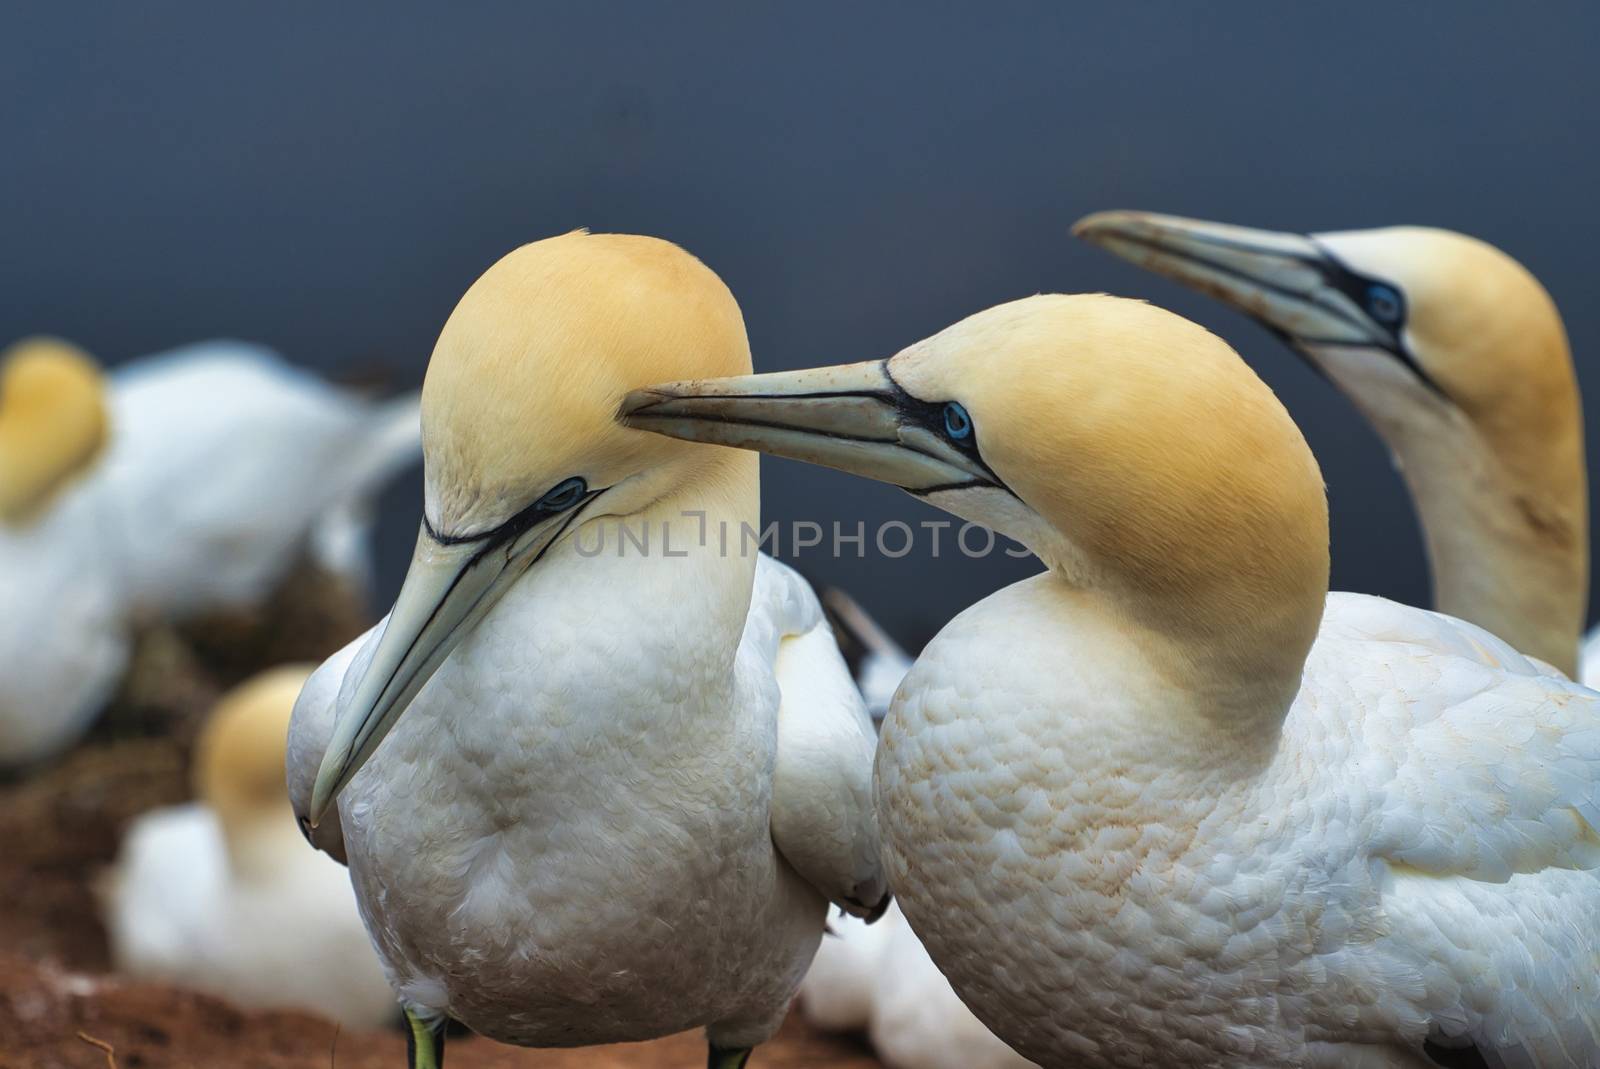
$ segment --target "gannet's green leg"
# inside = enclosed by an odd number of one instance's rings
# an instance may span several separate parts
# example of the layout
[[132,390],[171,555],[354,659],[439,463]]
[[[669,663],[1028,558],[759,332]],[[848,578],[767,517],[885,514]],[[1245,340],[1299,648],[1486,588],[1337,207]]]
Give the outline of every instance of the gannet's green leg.
[[743,1069],[750,1057],[753,1048],[720,1048],[714,1044],[710,1044],[707,1069]]
[[421,1018],[406,1009],[408,1056],[408,1069],[443,1069],[446,1021],[442,1018],[434,1029]]

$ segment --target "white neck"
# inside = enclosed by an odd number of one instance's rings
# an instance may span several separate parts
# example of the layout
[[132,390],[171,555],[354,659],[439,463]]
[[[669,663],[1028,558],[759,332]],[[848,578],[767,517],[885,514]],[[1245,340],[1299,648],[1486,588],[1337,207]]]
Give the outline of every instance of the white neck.
[[[1410,395],[1382,405],[1355,400],[1389,446],[1415,503],[1428,555],[1436,609],[1486,628],[1524,653],[1542,659],[1574,677],[1588,591],[1587,500],[1581,472],[1581,433],[1575,436],[1575,448],[1551,441],[1553,455],[1528,465],[1531,470],[1514,471],[1515,459],[1502,456],[1462,411],[1412,385]],[[1544,470],[1564,464],[1576,473]],[[1560,428],[1540,428],[1557,438]],[[1575,484],[1576,493],[1555,488]]]

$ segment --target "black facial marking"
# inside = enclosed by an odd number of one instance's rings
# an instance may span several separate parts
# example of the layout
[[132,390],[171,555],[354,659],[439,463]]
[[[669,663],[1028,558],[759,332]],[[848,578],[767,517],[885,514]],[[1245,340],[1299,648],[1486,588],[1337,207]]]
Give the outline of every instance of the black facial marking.
[[[1323,253],[1321,261],[1308,261],[1316,267],[1326,285],[1344,294],[1354,305],[1362,310],[1367,323],[1378,328],[1382,335],[1381,348],[1402,362],[1423,385],[1444,400],[1450,400],[1448,393],[1420,364],[1405,344],[1403,333],[1409,311],[1404,291],[1393,283],[1354,271],[1313,238],[1313,242]],[[1296,339],[1302,344],[1330,347],[1352,346],[1356,343],[1334,340],[1303,337]]]
[[[886,399],[891,403],[904,422],[920,425],[975,462],[984,472],[995,487],[1014,493],[986,462],[979,450],[975,425],[964,437],[954,438],[946,429],[946,407],[954,400],[926,401],[913,397],[895,380],[884,361],[882,367],[888,387]],[[944,490],[967,488],[981,485],[976,479],[954,483],[908,491],[919,497]]]
[[[1446,401],[1450,399],[1446,391],[1424,369],[1407,348],[1402,335],[1409,309],[1402,289],[1392,283],[1354,271],[1314,238],[1308,238],[1317,248],[1317,254],[1263,248],[1249,242],[1208,234],[1191,234],[1187,237],[1196,244],[1297,262],[1314,270],[1326,286],[1345,295],[1360,312],[1359,318],[1342,307],[1316,303],[1318,310],[1358,328],[1377,326],[1381,337],[1374,342],[1359,342],[1293,335],[1259,317],[1251,316],[1296,349],[1302,346],[1379,348],[1398,359],[1428,389]],[[1118,240],[1152,249],[1165,257],[1190,263],[1278,295],[1286,299],[1307,304],[1315,303],[1310,295],[1270,281],[1233,266],[1138,235],[1124,234]],[[1325,371],[1309,360],[1315,371],[1327,378]]]
[[446,545],[485,542],[485,550],[514,539],[536,524],[590,500],[602,491],[589,489],[585,480],[580,477],[572,477],[562,481],[530,505],[500,525],[486,532],[469,535],[445,535],[435,531],[425,512],[423,518],[424,526],[430,536],[440,544]]

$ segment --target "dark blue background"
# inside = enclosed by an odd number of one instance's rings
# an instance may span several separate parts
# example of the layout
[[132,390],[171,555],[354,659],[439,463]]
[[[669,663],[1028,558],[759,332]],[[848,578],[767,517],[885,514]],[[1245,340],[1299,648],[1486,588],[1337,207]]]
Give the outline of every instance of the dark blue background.
[[[333,375],[386,368],[394,386],[417,384],[440,324],[471,279],[513,245],[578,226],[655,233],[682,243],[721,273],[741,300],[761,370],[882,356],[979,308],[1034,291],[1099,289],[1154,298],[1227,336],[1283,396],[1323,462],[1333,502],[1335,586],[1422,602],[1428,587],[1413,517],[1383,451],[1349,406],[1262,331],[1240,317],[1069,239],[1068,225],[1088,210],[1136,206],[1280,228],[1323,229],[1414,222],[1461,228],[1503,246],[1541,276],[1564,310],[1583,377],[1600,336],[1596,201],[1597,5],[1101,3],[386,5],[8,5],[0,33],[0,340],[43,330],[70,336],[111,362],[221,334],[263,341]],[[798,561],[814,575],[849,586],[907,642],[922,642],[953,612],[1032,567],[1019,561],[827,559],[811,553]],[[887,488],[787,462],[767,462],[768,518],[930,518],[930,510]],[[381,556],[387,591],[395,587],[413,541],[420,480],[390,494]]]

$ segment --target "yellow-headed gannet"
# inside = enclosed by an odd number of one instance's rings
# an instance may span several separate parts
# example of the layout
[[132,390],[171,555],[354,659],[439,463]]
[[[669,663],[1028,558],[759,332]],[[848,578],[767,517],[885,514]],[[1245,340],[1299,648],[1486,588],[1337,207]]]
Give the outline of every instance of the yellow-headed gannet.
[[320,1013],[350,1028],[380,1027],[396,1017],[392,993],[361,921],[347,875],[337,863],[305,848],[295,823],[283,780],[285,737],[293,704],[311,668],[287,665],[256,676],[224,696],[206,722],[196,750],[196,803],[148,812],[130,825],[106,888],[104,913],[116,969],[131,975],[169,982],[219,995],[247,1008],[294,1008]]
[[53,755],[80,737],[113,691],[124,670],[137,623],[247,607],[266,598],[306,552],[353,581],[364,579],[366,547],[359,536],[371,499],[396,471],[421,455],[416,396],[376,405],[291,368],[269,351],[236,343],[205,343],[132,363],[103,376],[90,358],[63,342],[33,338],[0,354],[0,766],[18,766]]
[[100,371],[91,359],[68,344],[50,339],[35,339],[0,353],[0,768],[49,755],[74,740],[110,696],[128,659],[127,627],[118,575],[111,554],[95,549],[96,535],[112,526],[101,518],[96,495],[83,483],[100,461],[108,420]]
[[524,1046],[566,1046],[646,1038],[704,1025],[716,1066],[737,1066],[778,1027],[821,937],[827,900],[869,917],[887,906],[870,793],[873,732],[814,595],[798,575],[754,551],[759,476],[754,455],[674,442],[621,426],[615,418],[625,393],[664,376],[746,373],[751,361],[740,312],[726,286],[695,258],[657,238],[576,233],[529,244],[507,255],[471,286],[441,331],[422,397],[426,495],[415,555],[393,611],[351,659],[335,704],[301,701],[291,733],[290,790],[316,841],[342,846],[371,931],[413,1027],[413,1066],[436,1065],[440,1040],[434,1027],[447,1013],[488,1037]]
[[[1581,410],[1567,339],[1556,306],[1539,282],[1510,256],[1474,238],[1434,228],[1402,227],[1301,236],[1146,213],[1099,212],[1077,223],[1076,234],[1141,266],[1171,277],[1245,311],[1281,336],[1349,396],[1386,442],[1415,502],[1430,561],[1436,609],[1483,626],[1525,654],[1545,660],[1575,678],[1588,593],[1588,509]],[[1600,662],[1584,681],[1600,682]]]
[[1328,522],[1320,472],[1302,436],[1273,394],[1222,341],[1183,319],[1134,300],[1047,294],[983,311],[886,360],[835,368],[658,386],[629,398],[630,422],[685,438],[753,447],[882,479],[1028,545],[1048,568],[962,612],[923,651],[896,696],[877,751],[876,797],[890,879],[907,918],[967,1005],[1017,1051],[1047,1066],[1423,1066],[1431,1051],[1472,1046],[1492,1064],[1569,1068],[1600,1063],[1600,874],[1600,696],[1531,661],[1475,625],[1367,596],[1328,593]]

